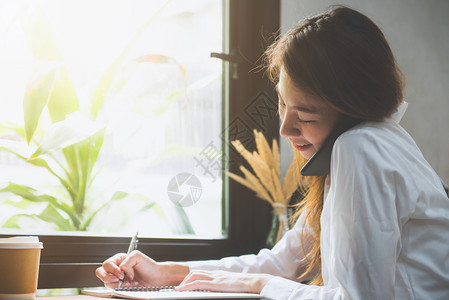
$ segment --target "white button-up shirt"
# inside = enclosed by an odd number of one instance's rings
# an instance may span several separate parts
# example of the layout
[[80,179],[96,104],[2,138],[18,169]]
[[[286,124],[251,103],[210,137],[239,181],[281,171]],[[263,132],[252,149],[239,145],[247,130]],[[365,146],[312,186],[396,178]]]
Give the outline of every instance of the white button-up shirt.
[[240,272],[267,273],[278,276],[270,280],[261,292],[263,297],[272,299],[449,299],[449,200],[445,193],[439,178],[427,162],[411,137],[398,123],[406,108],[405,102],[392,117],[382,122],[367,122],[360,124],[344,133],[335,142],[332,153],[330,177],[328,177],[321,220],[321,243],[322,271],[324,286],[311,286],[298,283],[298,277],[305,269],[303,248],[301,236],[305,220],[301,216],[293,227],[271,250],[263,249],[256,255],[245,255],[238,257],[230,257],[215,261],[189,262],[190,269],[212,270],[217,269]]

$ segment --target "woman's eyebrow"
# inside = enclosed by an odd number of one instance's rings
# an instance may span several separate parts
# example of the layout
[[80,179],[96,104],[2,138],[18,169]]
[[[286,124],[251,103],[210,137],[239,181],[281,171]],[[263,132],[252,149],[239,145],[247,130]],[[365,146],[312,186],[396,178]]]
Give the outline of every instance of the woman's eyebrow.
[[294,109],[298,111],[299,111],[306,113],[313,114],[317,114],[320,112],[317,110],[309,107],[299,106],[293,106]]
[[[317,109],[309,107],[298,105],[293,105],[295,106],[291,106],[297,111],[298,111],[311,114],[319,114],[319,112]],[[278,85],[276,85],[275,88],[279,98],[285,103],[285,102],[279,92]]]

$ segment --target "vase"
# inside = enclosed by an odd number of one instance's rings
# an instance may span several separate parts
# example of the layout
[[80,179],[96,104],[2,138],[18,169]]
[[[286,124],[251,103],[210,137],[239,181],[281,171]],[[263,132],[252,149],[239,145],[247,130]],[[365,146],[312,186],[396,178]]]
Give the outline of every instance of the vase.
[[273,206],[272,215],[272,221],[271,228],[266,241],[266,247],[271,248],[280,240],[289,229],[289,226],[287,214],[287,206],[276,202]]

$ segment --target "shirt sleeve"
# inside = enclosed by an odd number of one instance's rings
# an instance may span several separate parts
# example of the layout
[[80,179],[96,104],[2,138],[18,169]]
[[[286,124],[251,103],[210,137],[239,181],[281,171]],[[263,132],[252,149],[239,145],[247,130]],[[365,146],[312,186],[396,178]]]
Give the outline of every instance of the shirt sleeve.
[[324,210],[328,210],[325,217],[321,219],[322,230],[326,235],[321,237],[323,274],[326,286],[310,286],[276,277],[269,281],[262,291],[262,296],[268,299],[308,299],[325,300],[348,299],[395,299],[394,289],[396,262],[401,248],[400,237],[400,228],[397,218],[396,200],[397,196],[396,185],[401,184],[401,176],[393,162],[394,158],[384,158],[388,153],[388,146],[379,144],[376,140],[356,135],[347,135],[335,143],[332,155],[331,184]]
[[357,130],[349,134],[342,136],[339,142],[335,144],[332,156],[331,186],[326,204],[329,211],[327,223],[329,236],[329,247],[323,250],[328,268],[336,282],[330,282],[331,286],[339,286],[343,295],[349,299],[395,299],[395,293],[394,289],[396,265],[401,247],[400,224],[398,218],[397,202],[401,202],[397,190],[402,186],[406,186],[403,175],[407,171],[401,168],[401,153],[393,153],[390,145],[395,142],[365,134],[358,134]]
[[304,219],[300,216],[292,229],[287,232],[284,236],[271,250],[267,249],[261,249],[257,255],[253,254],[232,257],[228,257],[218,260],[194,261],[188,262],[190,270],[222,270],[234,272],[259,273],[266,273],[287,278],[295,281],[306,269],[304,258],[303,250],[308,250],[307,245],[302,244],[301,234],[303,233],[303,229]]
[[261,295],[264,299],[287,300],[296,300],[300,299],[309,300],[321,299],[332,300],[343,300],[342,290],[338,288],[333,288],[325,286],[311,286],[292,281],[281,277],[275,277],[269,281],[262,290]]

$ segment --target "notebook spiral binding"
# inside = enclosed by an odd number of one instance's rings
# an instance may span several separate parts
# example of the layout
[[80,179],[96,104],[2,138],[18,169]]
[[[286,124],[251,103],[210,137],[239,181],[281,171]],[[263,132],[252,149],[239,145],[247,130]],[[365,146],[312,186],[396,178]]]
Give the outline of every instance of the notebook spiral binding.
[[153,286],[149,287],[129,287],[119,288],[115,288],[115,291],[126,291],[145,292],[157,291],[166,292],[170,292],[174,291],[175,286]]
[[[146,292],[172,292],[176,291],[174,286],[152,286],[150,287],[130,287],[116,288],[113,290],[117,291]],[[192,290],[186,292],[210,292],[207,290],[195,289],[197,290]]]

